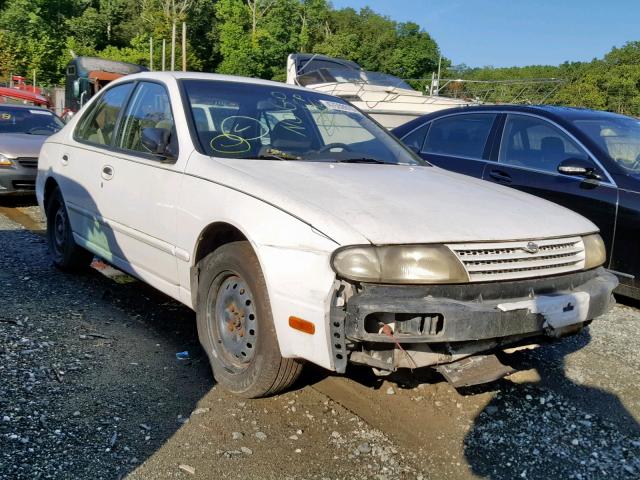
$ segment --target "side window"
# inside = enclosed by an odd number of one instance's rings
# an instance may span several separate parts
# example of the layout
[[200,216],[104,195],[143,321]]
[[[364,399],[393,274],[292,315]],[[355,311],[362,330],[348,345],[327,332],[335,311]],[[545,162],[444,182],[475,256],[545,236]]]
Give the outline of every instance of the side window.
[[588,161],[588,156],[571,138],[558,128],[544,119],[523,115],[509,114],[506,119],[499,156],[500,163],[557,173],[557,167],[564,159],[577,159]]
[[169,149],[177,153],[177,137],[175,133],[174,121],[170,105],[169,95],[164,87],[158,83],[142,82],[138,84],[123,118],[117,143],[120,148],[148,154],[152,153],[141,142],[143,128],[155,128],[167,130],[169,137]]
[[421,152],[425,139],[426,132],[428,131],[430,124],[425,124],[402,138],[403,143],[409,147],[416,152]]
[[79,122],[75,132],[74,137],[78,140],[100,145],[110,145],[118,116],[122,107],[133,87],[133,83],[127,83],[107,90],[105,94],[94,103],[92,108],[86,112]]
[[496,116],[495,114],[483,113],[474,114],[470,113],[450,116],[432,121],[422,152],[482,159],[486,143]]

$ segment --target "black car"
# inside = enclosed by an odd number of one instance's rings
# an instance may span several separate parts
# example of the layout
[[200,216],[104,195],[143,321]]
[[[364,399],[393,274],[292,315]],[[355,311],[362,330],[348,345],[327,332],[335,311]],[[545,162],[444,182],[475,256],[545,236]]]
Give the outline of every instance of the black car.
[[[619,293],[640,298],[640,234],[640,121],[623,115],[585,109],[550,106],[484,105],[443,110],[421,117],[394,129],[393,133],[426,160],[440,167],[521,190],[565,206],[587,217],[599,227],[608,251],[607,267],[621,278]],[[495,215],[499,220],[499,212],[486,212]]]

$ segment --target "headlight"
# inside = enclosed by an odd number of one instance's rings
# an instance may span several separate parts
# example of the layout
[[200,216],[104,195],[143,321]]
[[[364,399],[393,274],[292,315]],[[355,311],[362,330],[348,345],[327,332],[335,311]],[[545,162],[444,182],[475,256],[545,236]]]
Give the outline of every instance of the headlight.
[[606,249],[603,240],[599,234],[592,234],[583,237],[584,248],[585,250],[585,269],[591,269],[604,264],[606,257]]
[[332,260],[332,265],[337,274],[345,278],[356,281],[379,283],[408,284],[467,283],[469,278],[463,266],[454,254],[445,245],[397,245],[393,246],[362,246],[341,248],[334,253]]
[[2,154],[0,154],[0,167],[8,167],[13,165],[13,163],[11,159],[6,156]]

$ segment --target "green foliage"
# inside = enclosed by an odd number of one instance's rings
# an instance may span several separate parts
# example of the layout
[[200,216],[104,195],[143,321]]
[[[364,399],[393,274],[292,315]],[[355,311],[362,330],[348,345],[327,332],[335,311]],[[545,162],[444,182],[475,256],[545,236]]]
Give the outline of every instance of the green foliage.
[[[179,44],[182,22],[187,21],[187,65],[189,69],[284,80],[287,54],[298,52],[320,53],[352,60],[369,70],[386,72],[411,81],[416,88],[426,88],[432,73],[437,70],[440,53],[437,42],[414,22],[399,23],[366,7],[358,11],[352,8],[334,9],[328,0],[0,0],[0,76],[5,78],[11,73],[30,77],[35,69],[40,81],[46,84],[61,82],[72,51],[78,55],[95,55],[149,66],[149,39],[154,41],[154,68],[160,68],[162,40],[166,40],[167,49],[166,64],[168,69],[172,24],[176,23]],[[601,109],[640,116],[640,40],[613,49],[601,59],[553,66],[538,65],[507,68],[469,68],[463,65],[452,68],[449,59],[442,58],[443,77],[472,80],[506,81],[536,78],[555,78],[564,80],[546,101],[552,103]],[[483,99],[490,101],[503,102],[515,98],[520,87],[506,84]],[[176,69],[182,66],[181,49],[176,49]],[[454,93],[461,83],[452,82]],[[465,94],[476,95],[472,87]]]
[[[451,78],[460,78],[468,80],[508,80],[546,78],[555,78],[565,81],[545,102],[555,104],[605,110],[640,117],[640,42],[630,42],[619,48],[614,47],[603,59],[595,59],[590,62],[581,62],[565,63],[559,66],[534,66],[503,68],[484,67],[471,69],[465,66],[449,69],[444,76]],[[490,100],[500,102],[509,101],[513,91],[506,89]]]
[[[170,46],[172,23],[176,21],[179,38],[182,20],[188,22],[188,68],[192,69],[284,80],[287,54],[298,52],[317,52],[354,60],[367,69],[391,73],[404,77],[427,77],[436,67],[439,54],[437,43],[415,23],[398,23],[367,8],[357,11],[352,9],[334,10],[326,0],[6,0],[0,6],[0,70],[5,74],[11,72],[28,74],[35,68],[41,81],[54,83],[60,81],[72,51],[79,55],[95,55],[147,65],[149,61],[149,38],[155,39],[154,66],[160,67],[162,39]],[[179,47],[176,53],[176,68],[183,64]],[[167,50],[167,69],[169,65],[169,54]]]

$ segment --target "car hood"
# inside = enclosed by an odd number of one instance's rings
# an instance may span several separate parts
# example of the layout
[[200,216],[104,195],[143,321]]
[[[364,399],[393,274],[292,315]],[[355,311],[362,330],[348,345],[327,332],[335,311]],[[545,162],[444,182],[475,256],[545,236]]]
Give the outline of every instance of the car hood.
[[2,133],[0,136],[0,153],[12,158],[25,157],[38,157],[42,145],[49,136],[43,135],[36,135],[16,133]]
[[444,170],[437,167],[253,160],[218,160],[237,172],[225,183],[274,205],[298,217],[340,243],[345,241],[345,234],[335,229],[351,229],[373,244],[381,244],[516,240],[567,236],[598,231],[596,226],[580,215],[550,202],[518,191]]

